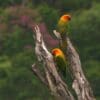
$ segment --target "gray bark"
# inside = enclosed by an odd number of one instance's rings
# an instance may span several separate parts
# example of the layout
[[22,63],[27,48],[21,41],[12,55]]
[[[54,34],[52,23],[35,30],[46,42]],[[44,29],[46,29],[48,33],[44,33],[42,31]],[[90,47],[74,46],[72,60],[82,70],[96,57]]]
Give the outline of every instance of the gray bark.
[[[38,26],[36,26],[35,29],[35,33],[34,37],[35,41],[35,53],[39,62],[42,63],[43,63],[44,67],[43,66],[45,74],[45,75],[41,73],[41,72],[36,64],[34,64],[32,65],[32,69],[36,76],[50,89],[52,93],[56,98],[58,100],[75,100],[74,96],[72,94],[68,88],[67,84],[62,80],[58,72],[57,71],[54,60],[53,61],[53,57],[46,47],[44,42],[43,37]],[[83,72],[79,56],[72,44],[69,38],[67,36],[66,38],[66,43],[67,41],[66,49],[66,53],[65,55],[67,56],[69,64],[70,64],[69,68],[71,69],[71,74],[73,78],[72,88],[73,88],[76,94],[78,100],[96,100],[93,94],[93,92],[90,85]],[[63,39],[61,37],[59,32],[54,31],[54,33],[57,37],[60,43],[62,43]]]
[[43,39],[42,35],[38,26],[36,26],[35,29],[35,37],[34,35],[35,43],[35,53],[37,57],[39,62],[42,62],[44,66],[43,69],[44,67],[45,76],[42,76],[39,70],[39,69],[33,67],[37,67],[33,64],[32,71],[33,69],[33,71],[39,78],[44,84],[46,84],[51,91],[54,96],[55,96],[57,100],[74,100],[74,98],[70,91],[69,90],[67,86],[67,84],[65,84],[65,83],[61,78],[57,71],[56,66],[55,68],[55,63],[53,59],[53,57],[49,51],[47,49],[43,40]]

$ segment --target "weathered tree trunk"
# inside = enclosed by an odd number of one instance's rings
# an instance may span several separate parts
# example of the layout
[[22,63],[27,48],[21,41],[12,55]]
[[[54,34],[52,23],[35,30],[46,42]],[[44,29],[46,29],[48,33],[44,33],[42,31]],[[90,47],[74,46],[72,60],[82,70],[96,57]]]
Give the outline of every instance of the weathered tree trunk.
[[38,67],[37,69],[35,64],[34,66],[33,64],[32,69],[34,72],[44,84],[46,84],[51,91],[52,93],[57,99],[62,100],[74,100],[74,97],[73,96],[68,89],[67,86],[61,78],[58,73],[56,69],[55,64],[53,60],[53,56],[51,54],[47,49],[43,40],[43,38],[38,26],[37,27],[36,25],[35,30],[36,35],[34,36],[35,38],[35,45],[36,43],[35,48],[35,52],[39,62],[40,61],[42,62],[44,66],[45,76],[42,76],[42,75],[39,70]]
[[[56,69],[55,63],[53,59],[53,57],[46,47],[44,42],[43,37],[38,26],[36,26],[35,29],[35,33],[34,37],[35,41],[35,53],[38,59],[38,61],[43,63],[44,67],[43,66],[45,74],[45,75],[41,73],[40,69],[35,65],[37,64],[33,64],[32,67],[32,69],[36,76],[50,89],[52,93],[56,98],[58,100],[75,100],[74,96],[72,94],[68,88],[67,84],[62,80]],[[69,38],[66,37],[67,45],[66,55],[67,55],[69,60],[71,71],[72,69],[73,80],[73,84],[72,86],[75,91],[75,92],[77,96],[78,100],[95,100],[95,98],[94,98],[92,90],[86,78],[85,77],[83,72],[81,66],[80,60],[78,54],[72,45],[72,44]],[[59,36],[59,38],[57,38],[61,41],[60,42],[62,41],[60,35]],[[59,34],[59,33],[55,31],[54,33],[57,34]]]
[[61,37],[59,32],[55,32],[57,31],[55,29],[54,33],[59,40],[59,41],[61,45],[66,38],[66,44],[67,42],[66,48],[66,52],[65,52],[66,54],[65,55],[67,56],[70,66],[69,64],[69,68],[71,72],[72,78],[73,76],[73,81],[72,88],[74,89],[77,96],[78,100],[95,100],[94,95],[93,97],[93,92],[90,86],[88,81],[85,76],[82,69],[80,59],[78,54],[72,44],[68,36],[64,37],[64,39]]
[[93,92],[88,81],[85,76],[82,69],[80,59],[78,54],[74,48],[69,38],[67,38],[67,44],[68,42],[67,46],[68,44],[67,50],[67,54],[69,59],[70,67],[72,72],[73,78],[74,76],[73,86],[72,86],[75,91],[77,95],[78,100],[95,100],[94,95],[93,97]]

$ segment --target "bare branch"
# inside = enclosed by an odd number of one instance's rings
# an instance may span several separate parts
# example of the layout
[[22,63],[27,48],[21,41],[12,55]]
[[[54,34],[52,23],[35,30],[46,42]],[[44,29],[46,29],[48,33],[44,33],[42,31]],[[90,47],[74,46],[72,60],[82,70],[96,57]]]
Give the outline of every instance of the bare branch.
[[[66,39],[66,43],[67,41],[66,50],[66,54],[65,54],[67,57],[69,61],[70,65],[69,67],[71,71],[72,75],[74,79],[72,86],[76,93],[78,100],[95,100],[94,95],[93,97],[93,92],[90,86],[88,81],[85,76],[82,69],[80,59],[78,54],[72,44],[69,38],[67,36]],[[61,37],[59,32],[54,31],[54,33],[57,37],[58,38],[60,43],[63,43],[63,38]]]
[[[85,76],[82,69],[80,59],[78,54],[72,44],[69,38],[67,38],[67,46],[68,44],[67,49],[67,53],[69,60],[70,65],[74,79],[73,85],[74,87],[73,88],[76,92],[78,99],[79,100],[95,100],[94,95],[93,97],[93,92],[90,86],[88,81]],[[78,85],[75,85],[76,84]]]
[[47,81],[45,77],[43,77],[43,75],[37,65],[36,67],[36,64],[33,64],[32,67],[32,69],[35,75],[47,86],[48,86]]

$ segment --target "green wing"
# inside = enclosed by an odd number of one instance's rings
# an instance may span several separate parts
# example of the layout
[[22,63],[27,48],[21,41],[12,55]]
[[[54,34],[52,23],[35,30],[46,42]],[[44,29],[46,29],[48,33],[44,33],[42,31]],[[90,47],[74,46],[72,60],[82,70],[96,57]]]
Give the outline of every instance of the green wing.
[[64,59],[63,59],[59,56],[57,57],[56,58],[56,63],[58,67],[58,69],[65,77],[66,75],[66,70],[67,64]]
[[71,76],[70,73],[68,65],[68,63],[62,59],[62,58],[58,56],[56,59],[57,64],[58,68],[58,70],[62,75],[64,79],[68,84],[71,88],[72,82],[73,81]]
[[60,21],[59,22],[57,26],[58,33],[59,32],[62,34],[66,34],[68,27],[68,23],[67,23]]

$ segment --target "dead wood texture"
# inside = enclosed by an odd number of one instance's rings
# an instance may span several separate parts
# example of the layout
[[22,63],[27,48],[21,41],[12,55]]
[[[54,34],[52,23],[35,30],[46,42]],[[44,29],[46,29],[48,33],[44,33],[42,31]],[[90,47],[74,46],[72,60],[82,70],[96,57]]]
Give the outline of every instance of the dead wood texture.
[[[57,100],[75,100],[74,96],[72,94],[68,88],[67,84],[63,81],[57,71],[54,60],[53,61],[53,57],[46,47],[45,43],[44,42],[43,37],[38,26],[36,26],[34,27],[35,33],[34,37],[35,41],[35,53],[39,62],[42,63],[43,63],[44,67],[43,66],[45,74],[46,75],[43,75],[38,67],[38,65],[34,64],[32,65],[32,69],[35,75],[50,89],[52,94],[56,97]],[[69,66],[72,72],[71,72],[73,77],[73,81],[72,86],[75,91],[78,100],[95,100],[95,98],[94,98],[92,90],[89,84],[89,83],[85,77],[81,67],[81,64],[78,53],[77,53],[72,44],[69,38],[67,37],[66,36],[67,45],[66,56],[68,56],[68,61],[69,59],[70,66]],[[62,38],[61,38],[59,33],[55,31],[54,30],[54,34],[55,34],[59,35],[57,37],[60,42],[62,42]]]
[[38,61],[42,62],[44,66],[44,68],[43,66],[45,72],[45,76],[42,76],[38,68],[36,68],[37,66],[33,64],[32,69],[33,71],[39,78],[44,84],[46,84],[51,91],[54,96],[55,96],[57,100],[74,100],[74,97],[73,96],[68,89],[67,86],[61,78],[58,73],[56,69],[55,64],[53,60],[53,56],[51,54],[47,49],[43,40],[43,39],[42,35],[38,26],[36,26],[35,29],[35,33],[36,33],[34,37],[35,39],[35,52],[38,59]]
[[90,85],[83,72],[79,56],[77,52],[71,42],[68,36],[64,37],[64,39],[60,36],[60,33],[55,30],[54,29],[54,33],[59,40],[60,44],[64,43],[63,42],[63,40],[67,39],[66,40],[66,44],[67,42],[66,48],[66,52],[65,52],[66,54],[65,55],[67,56],[69,64],[69,68],[71,72],[71,74],[73,78],[72,88],[73,88],[77,96],[77,99],[80,100],[95,100],[93,93],[93,92]]

